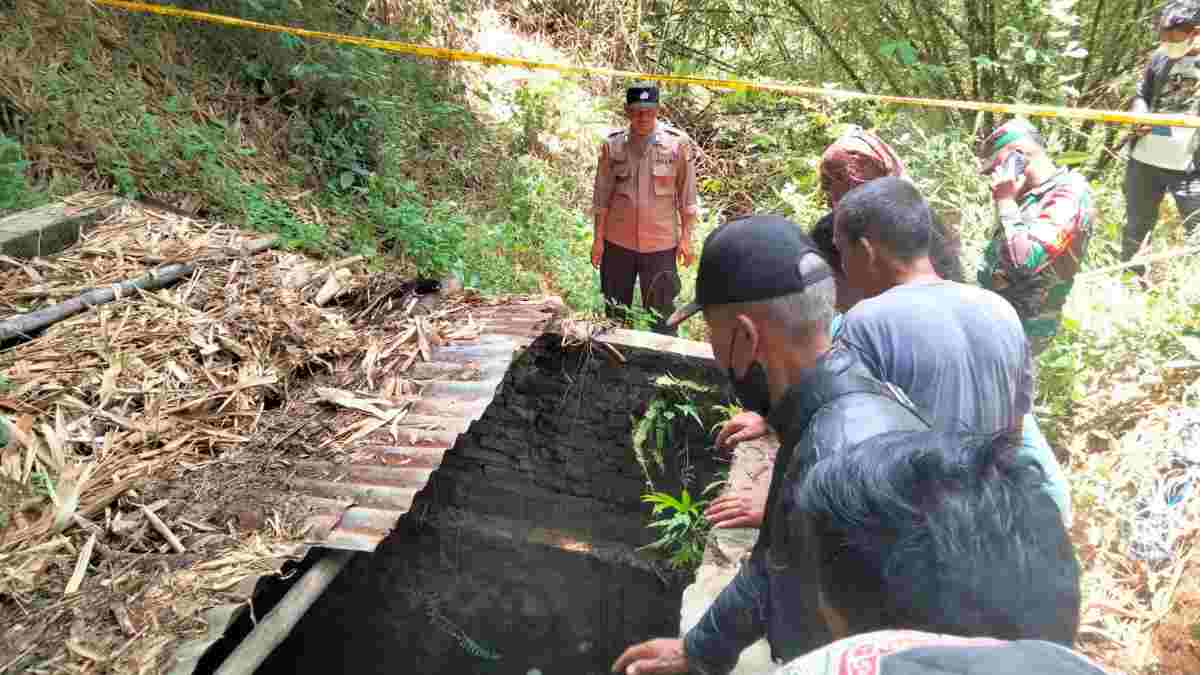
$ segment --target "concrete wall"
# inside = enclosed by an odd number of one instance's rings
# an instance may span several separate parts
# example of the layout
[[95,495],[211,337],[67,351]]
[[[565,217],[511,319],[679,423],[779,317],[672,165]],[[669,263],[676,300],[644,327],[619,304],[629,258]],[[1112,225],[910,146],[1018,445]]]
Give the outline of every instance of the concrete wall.
[[77,241],[83,228],[115,212],[122,202],[115,199],[106,205],[78,208],[62,203],[55,203],[0,218],[0,254],[22,258],[46,256],[58,253]]
[[[632,413],[642,411],[657,392],[652,380],[665,373],[702,382],[721,378],[705,359],[623,346],[624,365],[616,365],[597,354],[562,350],[559,336],[544,336],[514,361],[489,409],[456,443],[406,516],[373,555],[358,555],[259,672],[498,673],[604,673],[627,645],[653,637],[677,634],[684,579],[665,572],[636,548],[654,539],[645,525],[648,509],[639,501],[645,487],[631,449]],[[706,449],[708,437],[697,425],[688,431],[687,442],[702,487],[719,465]],[[670,454],[667,475],[678,475],[679,458]],[[499,652],[499,661],[480,656],[480,652]]]

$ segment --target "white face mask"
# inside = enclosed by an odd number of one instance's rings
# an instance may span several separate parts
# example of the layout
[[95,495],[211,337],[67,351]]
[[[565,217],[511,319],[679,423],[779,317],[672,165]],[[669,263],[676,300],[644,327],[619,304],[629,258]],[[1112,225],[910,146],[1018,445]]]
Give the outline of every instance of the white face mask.
[[1164,42],[1163,45],[1167,56],[1171,59],[1177,59],[1182,58],[1188,54],[1192,46],[1192,40],[1178,42]]

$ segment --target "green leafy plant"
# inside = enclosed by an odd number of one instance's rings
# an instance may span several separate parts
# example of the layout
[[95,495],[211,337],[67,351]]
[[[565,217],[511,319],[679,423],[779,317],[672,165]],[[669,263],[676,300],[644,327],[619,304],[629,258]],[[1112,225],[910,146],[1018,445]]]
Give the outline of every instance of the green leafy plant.
[[743,408],[735,403],[730,403],[726,404],[718,404],[712,406],[712,410],[716,414],[717,418],[710,428],[710,433],[715,433],[725,424],[738,414],[744,412]]
[[4,135],[0,134],[0,214],[31,207],[41,201],[41,196],[29,186],[25,173],[28,163],[25,158],[20,144]]
[[716,479],[712,481],[702,490],[701,495],[706,496],[714,492],[718,492],[728,484],[729,480],[729,469],[722,469],[717,474]]
[[383,189],[379,196],[370,197],[368,204],[379,231],[382,243],[403,254],[412,262],[421,276],[440,277],[461,265],[462,252],[466,242],[466,221],[456,204],[449,202],[439,202],[428,208],[422,201],[415,183],[408,181],[397,182],[387,181],[381,185]]
[[284,202],[269,198],[263,189],[257,186],[248,186],[244,188],[242,207],[247,225],[253,229],[265,232],[278,232],[283,239],[285,246],[320,253],[327,247],[328,232],[323,224],[301,220]]
[[[650,402],[644,415],[639,419],[634,419],[633,446],[637,460],[642,468],[648,486],[654,487],[654,474],[665,471],[663,452],[674,442],[678,423],[688,420],[694,421],[702,430],[705,426],[694,398],[696,394],[711,393],[711,389],[693,382],[678,379],[668,374],[656,379],[657,394]],[[652,470],[652,466],[657,467],[657,471]]]
[[53,480],[45,470],[41,468],[35,468],[31,474],[30,478],[32,488],[35,494],[56,501],[56,494]]
[[707,500],[694,500],[685,488],[678,497],[664,492],[652,492],[642,496],[642,501],[653,505],[651,515],[654,519],[647,527],[657,529],[660,535],[658,539],[638,550],[652,549],[664,553],[673,568],[688,570],[696,569],[702,561],[709,529],[709,523],[703,514]]
[[657,310],[640,305],[636,303],[629,305],[614,304],[617,313],[621,318],[623,324],[629,329],[641,331],[651,331],[661,319],[662,315]]

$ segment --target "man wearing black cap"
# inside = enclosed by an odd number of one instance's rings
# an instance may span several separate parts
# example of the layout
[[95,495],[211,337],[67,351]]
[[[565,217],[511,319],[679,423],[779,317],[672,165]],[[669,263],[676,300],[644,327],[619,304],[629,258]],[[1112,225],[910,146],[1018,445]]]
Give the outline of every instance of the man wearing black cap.
[[929,425],[902,392],[873,378],[851,350],[832,345],[829,333],[836,293],[831,270],[810,238],[793,223],[781,217],[755,215],[726,223],[708,236],[701,255],[695,301],[672,315],[668,323],[673,326],[701,310],[710,329],[716,365],[727,370],[736,390],[745,390],[757,371],[764,372],[771,404],[768,422],[781,439],[769,487],[766,512],[752,556],[692,630],[682,639],[657,639],[631,647],[614,663],[614,671],[640,675],[690,672],[725,673],[733,668],[742,650],[765,635],[777,662],[795,658],[830,641],[830,633],[819,613],[814,564],[791,564],[804,548],[791,547],[786,557],[771,548],[771,531],[782,490],[804,477],[807,468],[820,459],[885,431],[924,430]]
[[691,234],[697,211],[696,179],[689,138],[683,132],[657,120],[659,89],[651,84],[641,84],[627,89],[625,113],[630,123],[628,128],[610,134],[601,148],[593,193],[594,235],[591,262],[600,269],[602,290],[610,318],[632,303],[635,279],[640,281],[643,306],[660,314],[655,332],[675,334],[665,321],[674,309],[674,300],[679,288],[676,263],[678,257],[686,266],[692,263]]

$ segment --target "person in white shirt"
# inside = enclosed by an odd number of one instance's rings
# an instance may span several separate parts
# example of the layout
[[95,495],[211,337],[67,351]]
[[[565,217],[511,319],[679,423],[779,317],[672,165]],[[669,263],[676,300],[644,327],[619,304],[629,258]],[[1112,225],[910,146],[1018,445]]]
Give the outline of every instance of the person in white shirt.
[[[1200,216],[1200,164],[1196,161],[1200,138],[1197,129],[1144,125],[1136,128],[1125,177],[1126,219],[1122,250],[1123,260],[1130,260],[1139,252],[1158,220],[1159,207],[1166,193],[1170,191],[1189,234]],[[1131,110],[1136,113],[1159,113],[1196,115],[1200,110],[1200,3],[1195,0],[1174,0],[1163,9],[1157,25],[1162,46],[1152,57],[1138,86]],[[1145,268],[1139,265],[1133,270],[1143,276]]]

